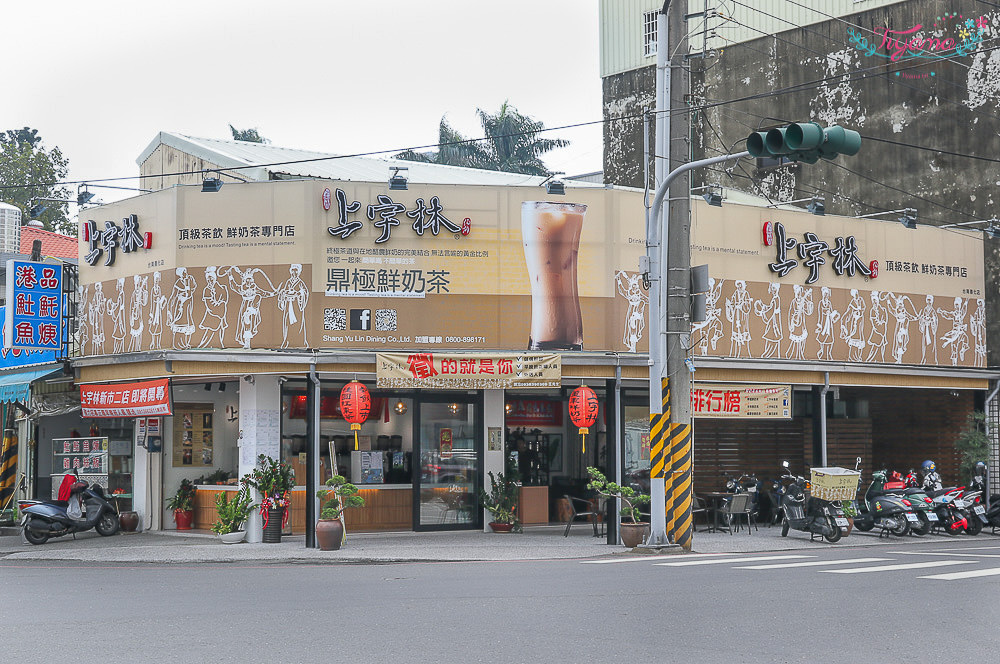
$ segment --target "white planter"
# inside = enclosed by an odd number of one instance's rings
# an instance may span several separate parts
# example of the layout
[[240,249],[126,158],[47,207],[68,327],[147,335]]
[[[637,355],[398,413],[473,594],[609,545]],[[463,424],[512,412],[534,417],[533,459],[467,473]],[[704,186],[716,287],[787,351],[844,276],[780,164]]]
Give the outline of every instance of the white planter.
[[246,534],[246,531],[236,531],[231,533],[221,534],[219,536],[220,540],[225,544],[234,544],[242,542]]

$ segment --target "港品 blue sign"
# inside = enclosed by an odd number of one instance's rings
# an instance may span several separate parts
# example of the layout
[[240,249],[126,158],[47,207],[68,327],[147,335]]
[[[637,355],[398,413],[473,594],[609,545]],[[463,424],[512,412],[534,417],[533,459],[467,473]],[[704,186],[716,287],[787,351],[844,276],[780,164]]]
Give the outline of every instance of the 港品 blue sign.
[[61,264],[49,264],[10,259],[7,263],[6,288],[7,303],[4,319],[4,349],[59,351],[62,339],[62,279],[63,269]]

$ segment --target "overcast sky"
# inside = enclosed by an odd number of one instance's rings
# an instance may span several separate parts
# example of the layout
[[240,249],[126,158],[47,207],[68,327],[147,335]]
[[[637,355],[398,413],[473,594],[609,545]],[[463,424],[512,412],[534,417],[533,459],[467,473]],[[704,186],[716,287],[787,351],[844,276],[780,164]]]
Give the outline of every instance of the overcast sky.
[[[137,157],[161,129],[200,137],[231,138],[228,126],[255,127],[275,145],[341,153],[355,153],[436,143],[441,115],[466,136],[481,137],[476,108],[494,112],[506,100],[548,127],[601,120],[601,84],[598,65],[597,0],[507,0],[503,2],[448,0],[202,1],[176,0],[170,3],[30,0],[4,4],[4,60],[0,68],[0,130],[28,126],[38,129],[46,147],[59,146],[69,160],[71,180],[138,175]],[[548,154],[548,168],[574,175],[602,168],[602,127],[597,125],[547,134],[571,140],[571,146]],[[128,194],[96,190],[106,203]]]

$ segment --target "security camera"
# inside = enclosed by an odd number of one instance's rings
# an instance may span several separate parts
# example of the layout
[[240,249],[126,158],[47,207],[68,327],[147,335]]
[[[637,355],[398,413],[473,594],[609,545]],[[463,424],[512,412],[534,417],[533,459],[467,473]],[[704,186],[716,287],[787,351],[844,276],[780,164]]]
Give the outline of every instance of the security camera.
[[254,384],[255,380],[253,375],[244,375],[243,378],[244,381],[250,384]]

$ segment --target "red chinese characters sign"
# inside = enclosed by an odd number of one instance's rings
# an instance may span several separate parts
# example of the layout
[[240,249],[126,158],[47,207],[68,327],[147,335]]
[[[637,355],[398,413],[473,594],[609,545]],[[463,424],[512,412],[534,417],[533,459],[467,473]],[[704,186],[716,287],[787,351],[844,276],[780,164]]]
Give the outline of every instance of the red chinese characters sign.
[[172,410],[169,385],[169,379],[154,380],[122,384],[80,385],[82,417],[137,417],[151,415],[172,415]]
[[505,407],[506,411],[505,422],[506,426],[562,426],[563,420],[563,403],[559,401],[545,400],[527,400],[521,399],[508,401]]
[[791,387],[786,385],[735,385],[727,384],[695,383],[691,390],[691,412],[694,417],[711,418],[754,418],[791,419]]
[[407,354],[377,353],[377,388],[470,389],[540,388],[557,387],[561,384],[561,358],[558,354],[530,353],[473,354],[428,352]]

